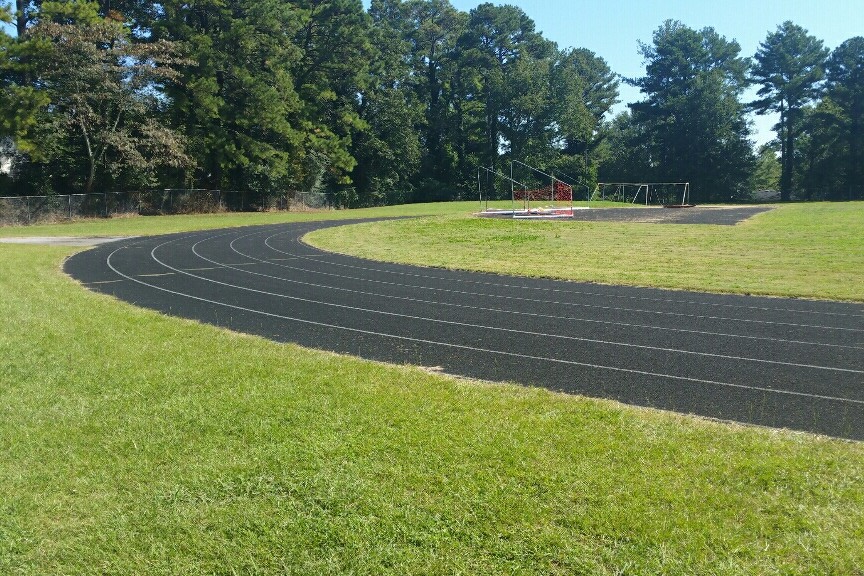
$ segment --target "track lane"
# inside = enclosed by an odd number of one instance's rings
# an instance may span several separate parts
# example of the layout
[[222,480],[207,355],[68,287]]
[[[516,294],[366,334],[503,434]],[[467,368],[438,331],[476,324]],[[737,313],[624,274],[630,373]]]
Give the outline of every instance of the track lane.
[[[277,274],[261,272],[245,269],[245,273],[259,277],[308,286],[323,290],[337,290],[351,294],[354,306],[371,305],[370,299],[380,306],[388,300],[412,303],[414,307],[433,306],[423,317],[434,317],[447,322],[446,315],[435,312],[456,310],[462,322],[488,322],[489,317],[511,319],[515,316],[528,316],[520,319],[522,327],[541,318],[543,325],[533,330],[546,330],[542,334],[554,337],[566,327],[571,327],[574,322],[592,322],[600,325],[599,334],[589,338],[562,335],[558,337],[616,345],[650,348],[656,347],[656,334],[646,334],[660,329],[671,332],[672,336],[666,335],[664,343],[677,349],[705,347],[704,351],[693,350],[681,352],[713,356],[718,356],[716,351],[724,339],[766,340],[765,348],[777,343],[785,345],[781,351],[783,357],[787,354],[789,345],[800,347],[796,353],[797,363],[770,359],[770,354],[758,354],[769,357],[760,358],[749,356],[749,360],[808,367],[807,362],[816,363],[827,354],[834,355],[836,361],[854,361],[854,368],[831,368],[839,370],[859,370],[864,368],[864,355],[850,354],[849,350],[864,350],[860,347],[724,333],[708,332],[676,328],[669,329],[646,325],[629,324],[593,319],[535,312],[479,306],[475,304],[469,306],[450,301],[418,299],[404,294],[385,294],[381,292],[371,292],[349,287],[337,287],[319,283],[310,283]],[[626,329],[626,334],[633,343],[627,344],[607,339],[623,338],[622,328]],[[823,348],[812,355],[813,360],[808,360],[808,349]],[[685,334],[689,337],[671,341],[678,334]],[[702,339],[693,341],[692,334],[698,334]],[[200,256],[215,265],[219,262]],[[743,350],[727,354],[747,354]],[[193,251],[200,255],[195,244]],[[252,258],[249,254],[240,254]]]
[[[92,288],[151,308],[285,341],[393,362],[438,366],[451,373],[494,380],[507,379],[569,392],[613,398],[626,402],[772,426],[781,426],[861,439],[864,416],[864,307],[855,304],[725,296],[614,287],[605,303],[601,295],[608,287],[382,264],[319,251],[300,241],[307,230],[344,223],[325,222],[216,231],[135,240],[82,253],[67,261],[67,271]],[[699,313],[702,298],[709,313]]]

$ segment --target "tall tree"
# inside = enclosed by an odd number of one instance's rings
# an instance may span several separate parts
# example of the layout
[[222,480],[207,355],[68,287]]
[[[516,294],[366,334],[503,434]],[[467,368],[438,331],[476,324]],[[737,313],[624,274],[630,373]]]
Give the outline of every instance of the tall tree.
[[458,153],[459,144],[453,140],[454,117],[458,116],[460,103],[454,92],[455,77],[460,72],[457,67],[458,49],[457,42],[464,30],[468,16],[454,8],[448,0],[409,0],[403,4],[404,36],[408,43],[408,59],[410,67],[408,83],[412,86],[424,110],[424,116],[417,126],[423,146],[421,165],[424,189],[421,193],[432,195],[435,189],[448,188],[453,184],[453,175],[458,172],[454,152]]
[[553,76],[557,89],[554,99],[559,105],[555,123],[559,130],[560,157],[556,163],[563,171],[588,183],[595,182],[599,165],[604,159],[600,151],[608,132],[604,128],[604,117],[618,101],[618,80],[605,61],[589,50],[581,48],[560,51],[553,69]]
[[803,114],[803,107],[818,96],[828,50],[823,47],[822,41],[808,34],[807,30],[787,20],[767,36],[765,41],[761,43],[755,57],[756,62],[751,71],[752,78],[762,85],[758,92],[759,99],[750,104],[759,115],[774,112],[780,113],[780,120],[777,126],[781,143],[782,172],[780,184],[782,201],[788,201],[791,197],[795,164],[795,141]]
[[839,199],[846,197],[845,162],[848,157],[847,139],[842,127],[842,111],[830,97],[825,97],[814,106],[808,105],[802,109],[802,117],[796,144],[795,180],[799,197],[808,200]]
[[630,81],[646,95],[646,100],[631,105],[634,121],[649,126],[651,161],[656,167],[656,177],[666,181],[690,181],[693,199],[697,201],[726,201],[742,196],[750,174],[753,160],[744,108],[739,99],[747,83],[746,76],[748,61],[740,56],[740,47],[737,42],[727,40],[711,28],[694,30],[676,21],[667,21],[654,32],[652,45],[642,45],[641,52],[647,63],[645,77]]
[[363,68],[356,44],[365,42],[364,17],[359,0],[281,1],[204,0],[192,3],[171,0],[163,3],[164,15],[154,28],[154,36],[183,42],[188,47],[192,62],[183,68],[184,83],[168,86],[175,122],[184,128],[200,169],[195,178],[197,185],[229,189],[251,189],[266,193],[295,188],[308,189],[328,174],[338,181],[355,165],[348,151],[350,136],[358,121],[350,102],[357,94],[356,78]]
[[372,21],[370,36],[372,51],[368,72],[359,96],[358,113],[365,127],[352,138],[351,152],[357,163],[351,175],[357,196],[349,199],[349,203],[362,206],[389,203],[402,203],[412,200],[421,156],[420,131],[416,128],[423,122],[423,108],[410,83],[412,66],[408,55],[411,51],[406,31],[407,19],[404,15],[405,6],[398,0],[372,0],[369,11]]
[[534,22],[520,9],[511,5],[496,6],[485,2],[471,11],[467,28],[459,43],[462,50],[462,65],[471,70],[474,79],[465,85],[476,91],[476,99],[481,106],[476,111],[482,114],[482,149],[479,153],[479,160],[486,166],[497,166],[501,150],[513,156],[537,153],[526,144],[551,146],[544,124],[544,92],[548,93],[550,60],[556,46],[536,31]]
[[855,37],[844,42],[831,53],[827,66],[826,98],[831,100],[837,106],[837,113],[833,116],[841,138],[845,143],[841,172],[844,193],[837,196],[852,199],[864,199],[864,37]]
[[356,110],[357,98],[367,77],[371,51],[369,40],[369,17],[364,11],[360,0],[303,0],[282,3],[286,5],[283,10],[294,10],[300,18],[300,28],[293,38],[294,45],[300,49],[300,57],[288,68],[303,106],[290,118],[304,133],[304,145],[325,159],[328,166],[328,177],[334,185],[350,185],[349,174],[356,162],[349,152],[353,136],[365,127]]
[[175,46],[168,42],[132,43],[127,29],[119,22],[100,17],[95,2],[43,2],[37,25],[27,30],[25,39],[41,47],[37,57],[31,60],[34,84],[50,103],[40,111],[40,125],[32,152],[34,160],[56,165],[68,171],[68,184],[80,186],[84,192],[92,192],[99,177],[106,184],[126,178],[139,185],[151,179],[160,166],[180,167],[188,161],[178,135],[158,121],[160,102],[158,94],[163,83],[178,79],[173,66],[179,59]]
[[[43,51],[45,47],[22,36],[12,37],[0,29],[0,137],[12,138],[17,150],[26,153],[32,152],[36,144],[30,137],[31,131],[39,121],[38,113],[49,101],[47,94],[33,86],[32,81],[33,57]],[[8,23],[12,22],[13,16],[6,7],[0,6],[0,21]]]

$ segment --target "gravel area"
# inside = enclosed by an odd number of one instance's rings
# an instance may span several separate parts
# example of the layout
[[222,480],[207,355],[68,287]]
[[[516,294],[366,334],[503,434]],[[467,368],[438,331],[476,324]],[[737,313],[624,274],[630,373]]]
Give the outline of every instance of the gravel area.
[[584,221],[601,221],[647,223],[684,224],[734,225],[757,214],[772,210],[771,206],[716,206],[706,207],[697,206],[685,208],[647,207],[643,208],[606,208],[574,211],[573,220]]

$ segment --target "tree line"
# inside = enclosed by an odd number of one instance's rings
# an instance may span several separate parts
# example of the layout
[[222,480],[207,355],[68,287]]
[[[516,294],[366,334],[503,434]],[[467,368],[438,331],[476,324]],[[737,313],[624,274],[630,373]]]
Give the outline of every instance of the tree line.
[[[755,189],[779,189],[783,199],[862,199],[864,161],[864,38],[851,38],[831,52],[800,26],[787,21],[769,33],[752,59],[741,54],[740,45],[709,28],[695,30],[675,21],[663,22],[640,51],[647,65],[642,78],[619,78],[603,58],[584,48],[560,48],[537,31],[533,20],[517,6],[482,3],[466,14],[444,0],[373,0],[367,11],[359,0],[197,0],[192,2],[123,0],[17,1],[1,13],[16,34],[0,34],[0,156],[12,162],[0,185],[14,195],[156,188],[205,188],[279,194],[292,191],[323,191],[352,206],[476,197],[478,166],[505,173],[511,159],[523,161],[590,189],[597,180],[689,181],[695,202],[747,201]],[[748,114],[778,113],[777,140],[754,151]],[[644,98],[613,118],[620,81],[639,87]],[[755,102],[742,100],[750,85],[760,87]]]

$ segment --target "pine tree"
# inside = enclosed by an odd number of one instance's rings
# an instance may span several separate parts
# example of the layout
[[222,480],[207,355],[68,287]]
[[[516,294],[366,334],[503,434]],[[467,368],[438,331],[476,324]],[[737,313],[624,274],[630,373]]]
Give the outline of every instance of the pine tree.
[[822,41],[810,36],[804,28],[787,21],[767,36],[755,55],[756,62],[751,73],[753,79],[762,86],[758,92],[759,99],[750,105],[759,114],[779,112],[780,120],[777,126],[781,143],[782,172],[781,179],[781,199],[786,202],[791,198],[795,165],[795,145],[803,114],[803,107],[817,98],[824,73],[824,64],[828,51],[823,46]]
[[753,160],[744,108],[739,99],[746,85],[747,60],[740,57],[740,47],[737,42],[727,40],[710,27],[697,31],[675,21],[667,21],[654,33],[652,45],[642,45],[642,53],[647,63],[646,76],[632,81],[646,96],[645,100],[631,105],[633,121],[647,127],[644,133],[649,139],[650,160],[646,163],[656,167],[654,177],[664,181],[691,182],[691,193],[695,201],[710,202],[734,200],[745,196]]

